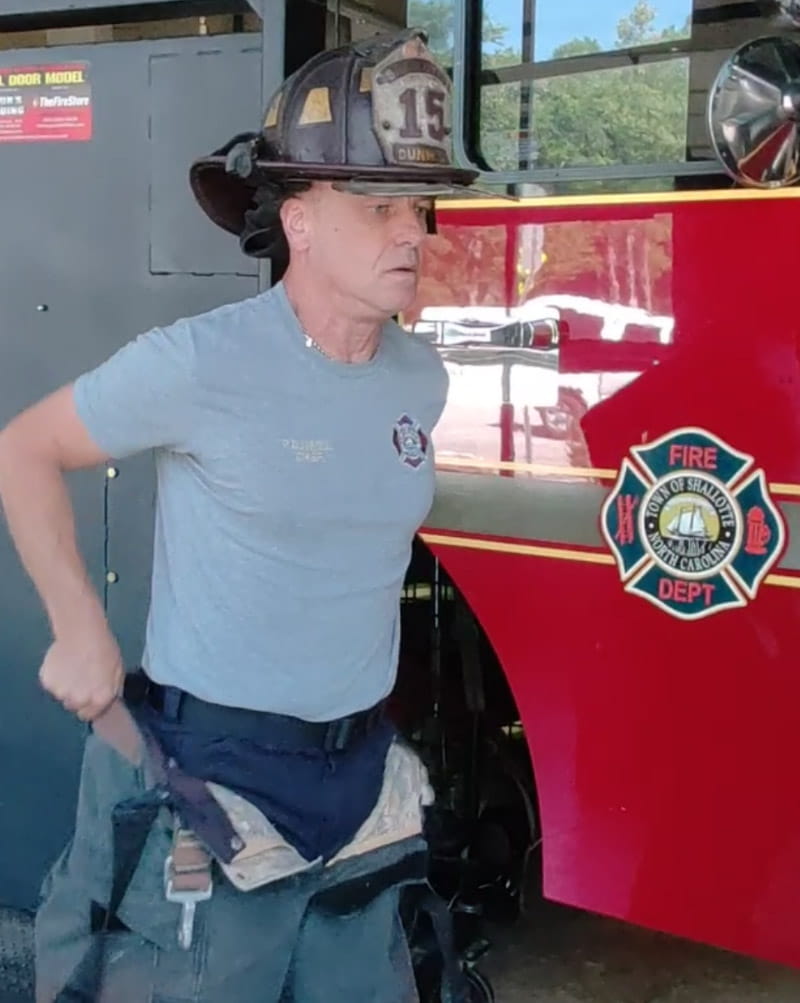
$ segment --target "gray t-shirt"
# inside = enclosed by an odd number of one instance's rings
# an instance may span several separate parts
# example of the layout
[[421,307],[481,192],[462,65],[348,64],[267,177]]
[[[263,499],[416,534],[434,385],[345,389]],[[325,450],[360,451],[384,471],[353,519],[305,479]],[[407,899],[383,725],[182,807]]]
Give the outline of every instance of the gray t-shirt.
[[308,345],[281,283],[266,293],[141,335],[75,383],[76,408],[94,441],[114,458],[154,448],[158,483],[151,597],[143,665],[156,681],[180,687],[206,700],[325,721],[365,708],[387,695],[394,685],[399,645],[399,601],[413,537],[432,506],[435,460],[430,435],[444,408],[448,376],[434,348],[390,322],[385,326],[377,355],[365,365],[333,362]]

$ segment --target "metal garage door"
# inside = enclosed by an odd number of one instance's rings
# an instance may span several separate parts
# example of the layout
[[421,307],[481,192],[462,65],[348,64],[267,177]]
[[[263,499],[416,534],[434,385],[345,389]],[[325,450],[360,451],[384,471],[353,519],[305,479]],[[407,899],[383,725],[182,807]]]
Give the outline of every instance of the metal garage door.
[[[143,329],[253,294],[259,287],[255,267],[239,253],[235,241],[213,227],[194,204],[186,179],[190,160],[259,121],[262,109],[261,35],[242,34],[0,52],[0,72],[83,64],[88,84],[74,91],[90,98],[59,141],[46,141],[29,122],[27,138],[9,139],[8,100],[0,106],[0,166],[2,237],[0,256],[0,425],[29,403],[97,363]],[[0,904],[31,908],[45,869],[70,833],[83,729],[38,689],[37,671],[50,637],[38,600],[21,569],[4,530],[0,542]],[[112,479],[103,471],[77,474],[71,480],[82,549],[98,588],[106,591],[110,618],[129,664],[138,660],[148,593],[153,491],[150,458],[127,460]],[[14,97],[22,92],[7,86],[0,95]],[[40,100],[55,92],[46,88],[38,92]]]

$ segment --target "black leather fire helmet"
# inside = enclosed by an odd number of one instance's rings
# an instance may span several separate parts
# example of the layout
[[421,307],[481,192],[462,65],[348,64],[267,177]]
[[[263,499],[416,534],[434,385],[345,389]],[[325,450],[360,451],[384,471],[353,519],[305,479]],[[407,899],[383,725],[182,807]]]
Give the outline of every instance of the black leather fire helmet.
[[316,180],[328,180],[338,188],[360,194],[378,193],[387,196],[448,194],[471,186],[479,172],[454,167],[451,157],[451,122],[452,86],[449,78],[430,53],[425,34],[415,28],[392,36],[379,36],[317,54],[284,82],[269,102],[261,132],[239,134],[212,155],[195,161],[190,170],[190,183],[197,201],[214,223],[240,238],[244,252],[258,257],[271,256],[281,238],[277,207],[282,193]]

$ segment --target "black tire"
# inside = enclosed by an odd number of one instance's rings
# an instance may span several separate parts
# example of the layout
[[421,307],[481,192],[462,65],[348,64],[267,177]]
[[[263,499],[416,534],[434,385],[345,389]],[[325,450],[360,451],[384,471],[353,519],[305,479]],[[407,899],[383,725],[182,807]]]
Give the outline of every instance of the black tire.
[[495,1003],[495,995],[491,985],[487,978],[480,973],[477,969],[472,969],[467,974],[467,980],[469,984],[471,992],[471,996],[470,1003]]
[[[470,969],[466,974],[466,980],[469,991],[468,999],[463,1003],[495,1003],[495,994],[490,982],[486,977],[476,969]],[[433,979],[424,979],[421,985],[418,981],[418,988],[420,1003],[441,1003],[441,984],[438,978]]]

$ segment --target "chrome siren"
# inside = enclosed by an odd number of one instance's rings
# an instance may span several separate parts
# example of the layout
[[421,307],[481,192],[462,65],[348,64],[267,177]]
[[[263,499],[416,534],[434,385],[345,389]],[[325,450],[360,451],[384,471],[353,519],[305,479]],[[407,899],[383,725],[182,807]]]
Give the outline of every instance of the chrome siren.
[[[713,147],[726,172],[741,184],[762,188],[784,187],[795,183],[800,177],[800,141],[798,137],[798,123],[800,119],[800,43],[790,36],[769,36],[750,41],[734,51],[721,68],[711,88],[708,101],[708,125]],[[782,6],[798,7],[793,3]]]

